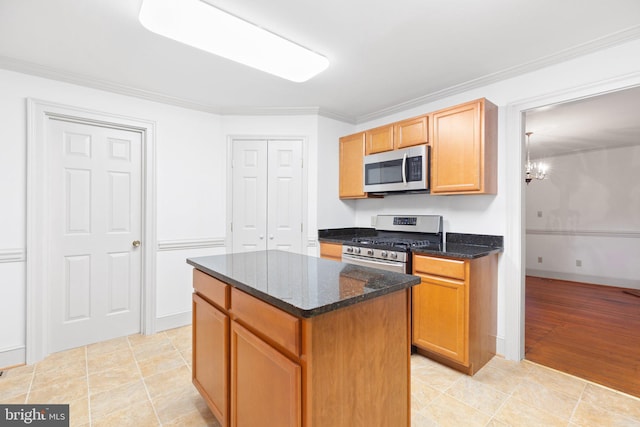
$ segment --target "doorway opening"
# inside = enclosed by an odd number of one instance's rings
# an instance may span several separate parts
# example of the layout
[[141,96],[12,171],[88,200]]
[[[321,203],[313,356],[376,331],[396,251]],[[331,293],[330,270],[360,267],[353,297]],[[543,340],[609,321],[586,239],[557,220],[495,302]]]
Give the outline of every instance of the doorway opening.
[[635,116],[640,104],[640,86],[578,100],[531,109],[524,113],[524,131],[532,133],[529,145],[531,160],[547,163],[548,171],[544,179],[534,179],[525,187],[523,195],[526,249],[525,310],[525,359],[560,370],[633,395],[640,396],[640,380],[637,375],[637,360],[640,355],[640,299],[634,295],[640,292],[640,266],[636,261],[640,255],[640,187],[634,176],[640,165],[640,125]]

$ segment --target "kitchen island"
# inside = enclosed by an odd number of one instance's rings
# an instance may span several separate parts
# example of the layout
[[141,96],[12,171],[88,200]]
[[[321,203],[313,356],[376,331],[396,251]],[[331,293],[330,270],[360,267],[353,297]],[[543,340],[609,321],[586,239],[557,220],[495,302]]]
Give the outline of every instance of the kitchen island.
[[262,251],[187,259],[194,268],[193,323],[193,382],[222,426],[356,426],[361,425],[410,426],[410,287],[421,282],[418,277],[280,251]]

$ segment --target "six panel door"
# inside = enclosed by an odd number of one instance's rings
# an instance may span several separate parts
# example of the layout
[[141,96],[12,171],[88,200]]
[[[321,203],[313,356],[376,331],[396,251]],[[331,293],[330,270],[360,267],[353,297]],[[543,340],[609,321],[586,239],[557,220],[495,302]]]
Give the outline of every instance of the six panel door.
[[141,264],[141,249],[132,243],[141,238],[141,134],[137,132],[52,119],[47,119],[47,141],[50,158],[49,206],[52,235],[50,243],[50,287],[48,291],[51,299],[50,326],[51,351],[54,352],[140,332]]

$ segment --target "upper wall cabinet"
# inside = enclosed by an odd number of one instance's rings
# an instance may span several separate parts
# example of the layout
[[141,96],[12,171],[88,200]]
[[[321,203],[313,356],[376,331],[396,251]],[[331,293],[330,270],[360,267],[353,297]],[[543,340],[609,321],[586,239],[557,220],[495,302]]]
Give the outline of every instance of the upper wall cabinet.
[[432,137],[431,194],[497,194],[497,107],[485,98],[445,109],[432,113]]
[[428,141],[428,116],[424,115],[379,127],[365,131],[366,137],[366,153],[367,155],[427,143]]
[[393,150],[394,146],[394,125],[386,125],[373,129],[365,131],[366,139],[366,155],[387,151]]
[[428,143],[428,116],[425,115],[401,121],[394,124],[394,148],[399,149],[422,144]]
[[363,158],[365,154],[365,131],[359,133],[339,138],[339,196],[341,199],[346,198],[364,198],[368,196],[363,190]]

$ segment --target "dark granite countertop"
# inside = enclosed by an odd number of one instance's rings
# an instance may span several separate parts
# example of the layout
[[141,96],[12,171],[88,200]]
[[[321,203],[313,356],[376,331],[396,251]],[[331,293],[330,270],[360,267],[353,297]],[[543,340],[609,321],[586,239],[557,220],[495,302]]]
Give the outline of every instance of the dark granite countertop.
[[[472,259],[481,257],[503,251],[503,236],[473,234],[448,232],[445,236],[444,248],[434,248],[412,249],[412,253],[419,254],[443,256],[455,258]],[[344,229],[339,229],[319,230],[318,235],[319,241],[323,242],[339,243],[343,244],[351,241],[352,237],[361,236],[374,236],[376,233],[375,229],[359,228],[346,228]],[[354,232],[350,234],[350,230],[357,230],[357,234]]]
[[416,285],[420,283],[420,279],[415,276],[358,266],[310,256],[274,250],[201,257],[187,259],[187,263],[212,276],[298,317],[311,317]]

